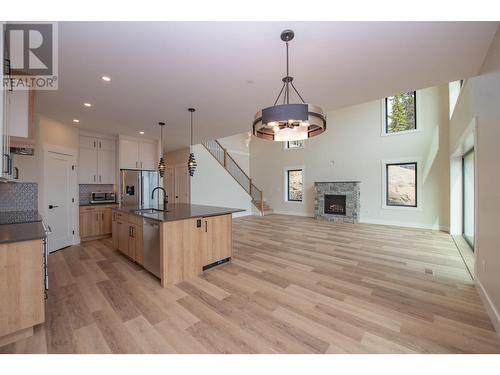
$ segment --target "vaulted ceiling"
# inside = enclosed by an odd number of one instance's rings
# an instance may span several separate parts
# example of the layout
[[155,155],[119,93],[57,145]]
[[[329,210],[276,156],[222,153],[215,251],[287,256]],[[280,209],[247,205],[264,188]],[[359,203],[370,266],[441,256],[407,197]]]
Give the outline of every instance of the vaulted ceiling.
[[[306,101],[330,110],[379,98],[404,90],[421,88],[477,75],[498,26],[498,22],[60,22],[59,27],[59,90],[40,92],[37,99],[37,112],[68,124],[75,118],[80,119],[79,128],[117,134],[138,135],[138,131],[145,131],[144,137],[159,137],[158,121],[167,121],[165,148],[172,150],[189,144],[189,107],[195,107],[195,142],[249,131],[256,111],[273,103],[279,91],[285,68],[285,48],[279,36],[283,29],[290,28],[295,31],[295,38],[290,44],[291,72],[296,86]],[[103,74],[112,78],[109,83],[100,79]],[[84,107],[83,102],[93,103],[91,108]]]

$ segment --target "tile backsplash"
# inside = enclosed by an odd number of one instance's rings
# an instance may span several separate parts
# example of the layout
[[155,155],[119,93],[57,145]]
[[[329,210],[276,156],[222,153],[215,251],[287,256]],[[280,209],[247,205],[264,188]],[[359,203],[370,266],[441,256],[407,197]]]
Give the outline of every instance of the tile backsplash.
[[23,211],[38,210],[38,188],[37,183],[0,183],[0,212],[17,211]]
[[79,204],[88,204],[90,200],[90,196],[91,192],[110,192],[114,191],[114,185],[110,184],[111,185],[99,184],[80,184],[79,187]]

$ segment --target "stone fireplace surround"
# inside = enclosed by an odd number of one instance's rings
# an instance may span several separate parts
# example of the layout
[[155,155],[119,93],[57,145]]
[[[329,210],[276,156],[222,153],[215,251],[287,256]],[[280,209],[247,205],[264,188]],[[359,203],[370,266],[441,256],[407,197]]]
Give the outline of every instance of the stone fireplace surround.
[[[360,210],[360,181],[337,181],[333,182],[314,182],[315,196],[315,218],[329,221],[349,223],[358,223]],[[346,215],[341,215],[331,214],[325,213],[325,195],[346,195]]]

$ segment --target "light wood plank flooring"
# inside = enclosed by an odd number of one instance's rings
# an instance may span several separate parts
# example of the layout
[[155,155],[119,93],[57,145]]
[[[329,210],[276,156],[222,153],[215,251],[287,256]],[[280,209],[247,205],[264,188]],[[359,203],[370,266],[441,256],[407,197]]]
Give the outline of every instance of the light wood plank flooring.
[[264,217],[247,217],[234,220],[234,262],[209,271],[202,276],[168,289],[161,288],[157,279],[110,248],[110,239],[89,242],[50,254],[50,297],[46,305],[46,324],[37,328],[33,337],[0,348],[3,353],[500,353],[500,342],[451,237],[445,233],[362,224],[354,225],[322,222],[307,218],[273,215]]

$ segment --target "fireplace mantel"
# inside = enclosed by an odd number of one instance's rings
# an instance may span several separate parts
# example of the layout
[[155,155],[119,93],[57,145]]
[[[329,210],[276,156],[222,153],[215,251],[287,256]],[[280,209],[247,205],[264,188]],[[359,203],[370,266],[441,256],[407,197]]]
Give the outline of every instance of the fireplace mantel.
[[[315,218],[320,219],[337,222],[356,223],[359,221],[360,205],[360,181],[333,181],[329,182],[314,182],[315,194]],[[340,215],[328,213],[325,212],[325,195],[344,195],[346,198],[346,206],[345,215]]]

